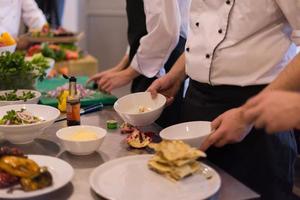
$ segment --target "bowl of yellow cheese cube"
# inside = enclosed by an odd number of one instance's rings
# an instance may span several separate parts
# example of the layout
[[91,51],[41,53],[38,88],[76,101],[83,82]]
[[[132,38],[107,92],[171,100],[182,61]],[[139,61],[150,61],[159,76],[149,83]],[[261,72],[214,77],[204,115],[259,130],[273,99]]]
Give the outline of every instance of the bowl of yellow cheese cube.
[[3,52],[8,52],[6,51],[13,53],[15,51],[16,47],[16,42],[14,38],[7,32],[5,32],[0,35],[0,55]]

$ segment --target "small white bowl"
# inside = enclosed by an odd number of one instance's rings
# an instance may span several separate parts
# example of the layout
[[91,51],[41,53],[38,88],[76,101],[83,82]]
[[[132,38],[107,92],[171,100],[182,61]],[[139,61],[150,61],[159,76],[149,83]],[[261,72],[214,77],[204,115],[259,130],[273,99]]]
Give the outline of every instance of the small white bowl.
[[[24,91],[25,92],[29,92],[29,91],[35,94],[35,97],[27,100],[27,101],[20,100],[18,101],[0,101],[0,107],[3,106],[9,105],[26,104],[37,104],[41,96],[41,93],[37,91],[33,90],[30,90],[21,89],[17,90],[16,94],[18,95],[22,95]],[[4,91],[0,91],[0,95],[5,95],[5,93],[9,93],[13,91],[14,90],[2,90]]]
[[[163,95],[159,94],[157,96],[154,100],[149,92],[141,92],[139,93],[135,93],[127,95],[119,99],[115,102],[114,107],[115,111],[121,116],[124,121],[133,125],[134,126],[144,126],[152,124],[154,121],[158,119],[162,112],[166,103],[166,99]],[[148,111],[140,113],[139,110],[140,106],[151,109]]]
[[0,132],[3,133],[4,138],[14,144],[24,144],[32,142],[36,138],[48,127],[53,124],[56,119],[60,116],[60,111],[53,107],[35,104],[22,104],[18,105],[9,105],[0,107],[0,120],[5,114],[6,116],[7,111],[14,110],[18,111],[22,109],[26,109],[27,111],[40,118],[44,120],[44,121],[38,123],[21,125],[0,125]]
[[160,132],[160,136],[162,139],[169,140],[181,140],[193,147],[198,148],[208,136],[211,132],[211,122],[205,121],[196,121],[192,122],[189,122],[178,124],[168,127],[164,129]]
[[15,52],[16,48],[17,45],[15,44],[13,45],[8,46],[0,47],[0,55],[2,52],[6,52],[7,51],[12,53]]
[[[102,144],[107,133],[108,132],[104,129],[98,127],[92,126],[78,125],[80,126],[74,126],[63,128],[57,131],[56,136],[59,138],[63,145],[66,150],[75,155],[88,155],[98,150],[101,145]],[[98,138],[89,140],[77,141],[69,139],[69,137],[73,134],[75,134],[80,131],[84,131],[93,132],[98,136],[96,137]]]

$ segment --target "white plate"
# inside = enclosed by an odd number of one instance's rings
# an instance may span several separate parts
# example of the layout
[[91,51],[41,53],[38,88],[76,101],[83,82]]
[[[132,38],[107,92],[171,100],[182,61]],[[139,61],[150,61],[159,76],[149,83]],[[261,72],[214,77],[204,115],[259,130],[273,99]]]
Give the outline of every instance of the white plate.
[[209,198],[217,192],[221,185],[221,180],[216,171],[207,166],[205,166],[212,170],[213,177],[207,181],[201,174],[196,174],[177,182],[173,182],[149,169],[147,165],[148,160],[153,156],[151,155],[139,155],[137,156],[130,156],[117,159],[107,162],[95,169],[90,176],[90,184],[94,191],[103,197],[112,200],[152,200],[156,199],[173,200],[196,200]]
[[71,165],[70,165],[66,162],[60,159],[54,157],[38,155],[29,155],[28,157],[33,160],[40,166],[46,166],[52,175],[53,179],[53,185],[49,187],[40,190],[29,192],[25,192],[20,190],[16,190],[12,193],[11,194],[7,193],[7,189],[0,189],[0,197],[2,198],[13,199],[19,199],[33,197],[49,193],[58,189],[62,187],[68,183],[73,178],[74,170]]

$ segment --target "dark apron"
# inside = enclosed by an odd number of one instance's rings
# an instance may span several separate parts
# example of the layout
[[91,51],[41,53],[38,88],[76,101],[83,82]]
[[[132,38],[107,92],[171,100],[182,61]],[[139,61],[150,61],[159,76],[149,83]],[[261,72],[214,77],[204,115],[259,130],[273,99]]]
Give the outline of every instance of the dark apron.
[[[226,171],[233,176],[257,192],[262,195],[262,199],[279,200],[291,199],[293,183],[294,165],[297,150],[296,145],[292,131],[283,132],[271,135],[266,134],[263,130],[253,129],[243,141],[239,143],[226,146],[222,148],[210,148],[207,152],[209,160]],[[203,84],[196,81],[191,80],[184,100],[182,117],[182,121],[187,121],[206,120],[211,121],[224,112],[232,108],[239,107],[248,99],[261,91],[266,86],[249,86],[245,87],[231,86],[212,86],[207,84]]]
[[128,65],[130,64],[138,49],[140,44],[140,39],[147,34],[146,19],[144,7],[144,1],[142,0],[126,0],[126,9],[128,24],[128,28],[127,33],[128,43],[130,47],[129,56],[129,60]]
[[[180,90],[177,94],[172,105],[165,108],[162,114],[158,120],[155,122],[158,124],[162,127],[164,128],[179,122],[180,114],[180,113],[183,97],[183,91],[184,87],[183,83],[180,89]],[[164,67],[167,73],[170,70],[177,60],[182,54],[184,50],[186,40],[182,37],[180,37],[179,41],[176,47],[172,52]],[[153,81],[157,79],[156,77],[152,78],[148,78],[142,75],[133,80],[131,91],[133,93],[146,91],[148,87],[152,84]]]

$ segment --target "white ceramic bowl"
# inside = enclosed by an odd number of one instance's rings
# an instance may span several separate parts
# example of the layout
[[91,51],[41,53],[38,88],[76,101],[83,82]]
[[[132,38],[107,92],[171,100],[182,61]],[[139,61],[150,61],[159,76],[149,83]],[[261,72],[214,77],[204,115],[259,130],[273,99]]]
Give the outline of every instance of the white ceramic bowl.
[[[30,91],[35,94],[35,97],[27,100],[27,101],[20,100],[18,101],[0,101],[0,107],[3,106],[8,105],[25,104],[37,104],[41,96],[41,93],[37,91],[33,90],[27,90],[19,89],[21,90],[17,90],[16,94],[18,95],[22,95],[24,91],[25,92],[26,92]],[[14,90],[2,90],[4,91],[0,91],[0,95],[4,95],[5,93],[9,93],[13,91]]]
[[[114,107],[115,111],[121,116],[124,121],[131,124],[135,126],[144,126],[152,124],[154,121],[158,119],[162,112],[164,108],[166,102],[166,98],[163,95],[159,94],[158,95],[155,99],[152,98],[150,93],[148,92],[143,92],[139,93],[135,93],[127,95],[119,99],[115,102]],[[148,111],[140,113],[139,110],[140,106],[151,109]]]
[[[57,131],[56,136],[59,138],[63,145],[66,150],[75,155],[88,155],[98,150],[101,145],[102,144],[107,133],[108,132],[104,129],[98,127],[92,126],[78,125],[80,126],[74,126],[63,128]],[[68,138],[73,134],[80,132],[80,131],[84,131],[91,132],[95,133],[97,135],[97,139],[94,139],[82,141],[75,141]]]
[[192,122],[189,122],[178,124],[168,127],[164,129],[160,132],[160,136],[162,139],[169,140],[181,140],[193,147],[198,148],[199,148],[202,143],[207,136],[211,133],[211,122],[203,121],[196,121]]
[[2,52],[6,52],[7,51],[12,53],[15,52],[16,48],[16,44],[8,46],[0,47],[0,55]]
[[18,105],[10,105],[4,106],[0,108],[0,119],[5,115],[7,111],[14,110],[18,111],[22,109],[23,108],[34,115],[44,120],[44,121],[38,123],[22,125],[0,125],[0,132],[3,133],[4,138],[14,144],[24,144],[29,143],[31,142],[41,134],[44,130],[46,128],[53,124],[54,121],[60,116],[60,112],[58,109],[48,106],[33,104],[22,104]]

